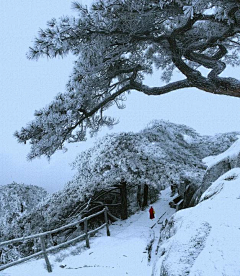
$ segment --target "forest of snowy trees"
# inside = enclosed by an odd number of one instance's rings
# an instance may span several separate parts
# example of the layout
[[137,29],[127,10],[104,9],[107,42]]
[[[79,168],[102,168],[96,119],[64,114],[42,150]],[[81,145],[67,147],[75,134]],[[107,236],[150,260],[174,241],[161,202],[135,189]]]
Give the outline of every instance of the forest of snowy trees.
[[[124,102],[130,92],[143,93],[150,96],[157,96],[184,88],[194,88],[211,93],[239,97],[240,85],[239,80],[229,77],[220,76],[227,66],[239,66],[239,26],[240,22],[239,1],[229,0],[174,1],[170,0],[159,1],[151,0],[109,0],[94,2],[89,8],[76,2],[73,6],[77,13],[76,17],[63,16],[58,20],[54,18],[47,23],[47,28],[40,31],[28,53],[30,59],[65,57],[69,53],[73,54],[76,60],[73,66],[73,71],[66,86],[66,92],[58,94],[49,105],[35,112],[35,119],[14,134],[20,143],[30,143],[31,149],[27,158],[31,159],[41,156],[51,157],[57,150],[66,149],[66,143],[85,141],[89,134],[97,133],[104,126],[112,126],[117,123],[116,119],[108,116],[107,111],[111,106],[125,107]],[[148,86],[145,82],[145,77],[155,72],[160,75],[155,87]],[[172,81],[173,72],[181,71],[182,79],[178,81]],[[204,67],[209,73],[205,76],[199,69]]]

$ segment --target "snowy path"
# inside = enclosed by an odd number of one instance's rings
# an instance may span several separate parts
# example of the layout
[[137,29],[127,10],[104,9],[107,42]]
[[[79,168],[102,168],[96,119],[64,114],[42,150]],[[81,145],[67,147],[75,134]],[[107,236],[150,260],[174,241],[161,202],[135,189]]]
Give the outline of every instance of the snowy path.
[[[82,248],[81,253],[74,255],[69,251],[76,251],[76,247],[72,247],[56,254],[50,255],[50,261],[53,267],[53,271],[50,275],[46,270],[43,259],[30,261],[26,263],[5,270],[0,274],[3,276],[43,276],[47,275],[56,276],[94,276],[92,275],[103,276],[109,275],[116,276],[121,276],[125,275],[134,276],[150,276],[152,272],[152,266],[155,260],[155,253],[159,237],[159,231],[161,227],[161,222],[168,218],[174,213],[174,209],[169,208],[168,202],[170,201],[170,188],[162,192],[160,199],[153,205],[156,213],[156,217],[153,221],[149,219],[148,209],[137,213],[125,221],[118,221],[110,226],[111,236],[107,237],[104,229],[98,233],[98,236],[90,239],[90,249],[83,249],[83,242],[80,248]],[[151,253],[151,262],[148,261],[149,256],[147,246],[154,237]],[[64,260],[59,261],[62,257]]]

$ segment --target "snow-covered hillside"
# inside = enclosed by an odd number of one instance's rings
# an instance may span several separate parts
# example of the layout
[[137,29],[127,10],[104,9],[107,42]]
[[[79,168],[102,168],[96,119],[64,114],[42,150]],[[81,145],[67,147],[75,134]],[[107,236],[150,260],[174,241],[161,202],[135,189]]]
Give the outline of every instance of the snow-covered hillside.
[[239,218],[240,210],[240,168],[235,168],[226,173],[213,183],[205,193],[201,196],[201,201],[197,206],[177,212],[172,218],[164,231],[165,237],[159,252],[159,259],[154,270],[156,275],[175,276],[179,275],[200,276],[240,276],[240,257],[239,250],[240,230],[240,222]]
[[[239,242],[240,238],[240,220],[238,219],[240,211],[240,168],[235,168],[226,173],[213,183],[209,189],[202,195],[200,203],[194,207],[179,211],[173,215],[166,224],[166,219],[172,215],[175,209],[169,209],[170,189],[163,191],[161,197],[153,206],[156,211],[156,219],[152,221],[148,216],[148,210],[139,212],[127,220],[115,222],[110,228],[111,236],[107,237],[104,230],[91,240],[91,249],[86,249],[82,243],[56,254],[51,255],[50,260],[53,265],[53,275],[72,276],[82,274],[86,276],[93,275],[103,276],[108,275],[120,276],[124,275],[141,276],[151,275],[158,276],[178,276],[182,275],[197,276],[240,276],[240,268]],[[43,259],[28,262],[3,271],[1,275],[6,276],[49,275],[45,267]]]

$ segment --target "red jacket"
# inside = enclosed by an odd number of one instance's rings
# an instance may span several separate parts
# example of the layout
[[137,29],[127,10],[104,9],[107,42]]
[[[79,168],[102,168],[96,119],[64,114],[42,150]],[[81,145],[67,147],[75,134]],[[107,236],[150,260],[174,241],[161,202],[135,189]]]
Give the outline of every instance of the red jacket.
[[153,219],[154,217],[155,212],[152,206],[149,210],[150,215],[150,219]]

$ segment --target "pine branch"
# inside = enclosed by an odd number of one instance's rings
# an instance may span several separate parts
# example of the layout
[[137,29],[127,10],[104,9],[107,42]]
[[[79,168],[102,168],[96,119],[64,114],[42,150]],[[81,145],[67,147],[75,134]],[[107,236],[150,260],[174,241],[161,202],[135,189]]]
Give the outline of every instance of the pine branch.
[[179,89],[193,87],[190,82],[186,79],[185,80],[177,81],[166,85],[161,87],[150,87],[148,86],[135,81],[133,81],[131,82],[132,88],[138,91],[140,91],[147,95],[160,95],[168,93]]

